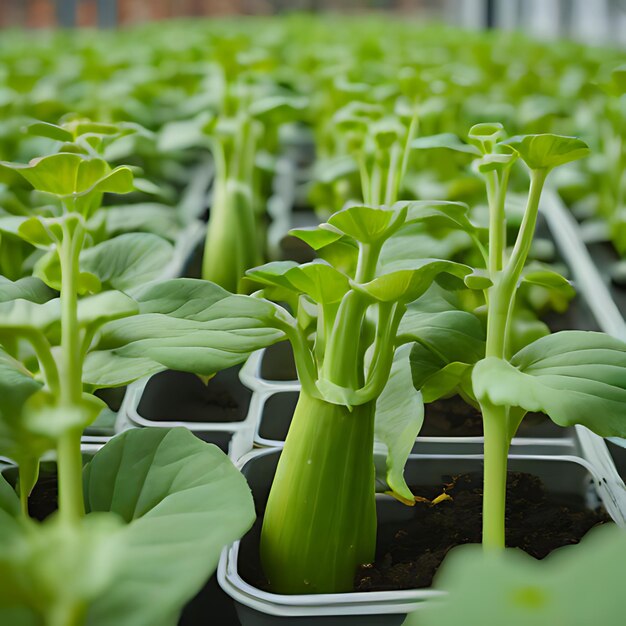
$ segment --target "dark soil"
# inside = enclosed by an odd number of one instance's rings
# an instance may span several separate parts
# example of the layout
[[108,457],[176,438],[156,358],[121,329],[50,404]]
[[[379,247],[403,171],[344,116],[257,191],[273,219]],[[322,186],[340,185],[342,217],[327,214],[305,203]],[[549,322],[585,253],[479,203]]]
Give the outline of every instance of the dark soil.
[[[483,426],[481,413],[458,396],[452,397],[435,401],[425,406],[425,417],[423,426],[419,433],[419,437],[466,437],[483,435]],[[521,436],[536,436],[540,437],[549,436],[560,436],[564,430],[556,425],[544,413],[528,413],[522,422],[517,434]]]
[[94,395],[103,400],[112,411],[117,412],[120,410],[126,391],[126,387],[124,385],[123,387],[100,389],[96,391]]
[[37,520],[42,521],[58,509],[58,482],[56,473],[41,471],[37,482],[29,498],[28,506],[30,516]]
[[291,381],[297,379],[297,372],[294,359],[293,350],[290,341],[283,341],[268,347],[263,354],[261,362],[260,375],[264,380],[283,381]]
[[[454,477],[449,484],[436,487],[412,487],[413,492],[431,500],[444,492],[452,497],[434,505],[429,502],[416,502],[413,518],[409,521],[384,524],[379,526],[376,562],[360,567],[355,578],[355,590],[360,591],[380,591],[428,587],[448,551],[457,545],[480,542],[482,518],[482,474],[469,473]],[[506,538],[507,546],[520,548],[537,559],[542,559],[556,548],[577,543],[594,526],[611,520],[605,513],[592,511],[586,508],[583,502],[570,501],[566,502],[546,493],[539,478],[525,473],[510,472],[508,477],[506,517],[507,531]]]
[[233,367],[218,373],[206,384],[198,377],[193,374],[169,370],[153,376],[147,384],[138,407],[139,414],[146,419],[157,421],[212,422],[235,422],[245,420],[253,393],[238,380],[239,367]]

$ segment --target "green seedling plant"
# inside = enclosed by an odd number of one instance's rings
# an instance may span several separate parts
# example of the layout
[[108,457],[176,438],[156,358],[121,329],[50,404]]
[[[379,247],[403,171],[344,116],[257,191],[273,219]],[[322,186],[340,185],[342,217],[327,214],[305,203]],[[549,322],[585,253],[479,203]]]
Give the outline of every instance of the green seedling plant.
[[[598,332],[564,331],[541,337],[521,346],[514,323],[515,302],[521,286],[527,284],[568,291],[572,288],[562,276],[550,269],[537,269],[527,264],[538,216],[541,194],[547,177],[554,168],[587,155],[588,147],[579,139],[550,134],[518,136],[505,140],[501,124],[479,124],[470,130],[468,143],[446,139],[447,147],[474,153],[476,171],[485,178],[489,207],[489,239],[485,267],[474,272],[467,286],[478,291],[483,289],[486,306],[486,334],[472,313],[459,311],[452,320],[460,341],[471,341],[474,346],[484,341],[484,349],[473,351],[476,362],[467,354],[461,354],[448,337],[436,336],[418,346],[412,356],[414,381],[423,391],[427,402],[455,391],[481,408],[484,426],[484,457],[483,543],[486,548],[503,548],[505,544],[505,500],[508,450],[519,425],[528,411],[542,411],[562,427],[581,423],[602,436],[617,436],[626,429],[623,413],[626,400],[626,345],[620,341]],[[506,237],[506,196],[511,169],[517,160],[525,162],[530,179],[530,184],[524,216],[512,249],[508,249]]]
[[[245,299],[249,311],[257,313],[251,322],[243,312],[237,322],[228,318],[232,296],[212,283],[190,284],[184,280],[153,282],[171,256],[172,245],[149,233],[132,233],[92,246],[87,224],[105,193],[125,194],[133,189],[132,171],[123,166],[112,169],[104,159],[76,152],[58,152],[26,164],[2,163],[2,168],[23,177],[41,194],[52,196],[61,209],[55,216],[25,215],[14,232],[43,252],[33,275],[14,281],[0,277],[0,454],[16,461],[15,488],[0,476],[0,621],[7,624],[48,626],[174,624],[184,603],[195,594],[216,566],[221,546],[244,534],[254,519],[253,501],[245,481],[221,451],[198,440],[185,429],[130,430],[111,440],[84,466],[80,436],[105,406],[91,391],[122,385],[169,366],[168,350],[185,354],[185,338],[196,348],[202,330],[208,349],[194,363],[203,375],[242,361],[253,351],[281,337],[277,330],[254,330],[265,308],[261,300]],[[29,496],[38,479],[41,456],[55,450],[58,485],[58,511],[41,523],[29,518]],[[97,340],[104,324],[122,323],[114,350],[104,350]],[[152,352],[147,340],[139,350],[132,345],[132,329],[137,327],[158,346]],[[211,331],[212,313],[222,305],[218,318],[228,320],[220,332]]]
[[403,467],[422,420],[421,401],[409,382],[408,344],[415,340],[411,332],[400,336],[399,329],[407,304],[420,297],[435,280],[458,287],[470,268],[450,261],[431,259],[393,261],[388,254],[383,264],[383,250],[403,228],[429,220],[463,219],[467,208],[456,203],[396,203],[390,207],[352,206],[336,213],[318,228],[290,231],[315,249],[322,259],[301,266],[293,262],[274,262],[249,271],[248,280],[264,288],[257,294],[290,304],[290,321],[280,326],[292,344],[301,385],[300,395],[269,497],[261,537],[261,562],[272,589],[279,593],[310,593],[350,591],[356,566],[373,558],[376,536],[375,483],[373,449],[375,436],[388,447],[387,480],[390,491],[405,503],[415,502],[403,479]]
[[[407,505],[415,500],[404,480],[403,468],[423,419],[421,399],[411,382],[409,359],[410,346],[422,328],[414,323],[399,331],[408,304],[421,296],[437,280],[447,288],[461,288],[470,267],[439,259],[394,259],[393,248],[385,253],[395,236],[416,223],[433,221],[469,224],[466,206],[455,203],[417,202],[381,207],[353,206],[337,212],[318,228],[291,231],[318,252],[320,260],[300,265],[290,261],[270,263],[248,271],[245,283],[252,296],[234,296],[206,281],[182,280],[176,298],[163,298],[160,289],[170,290],[168,284],[134,293],[142,313],[132,318],[108,322],[86,364],[86,380],[97,387],[124,384],[124,374],[137,368],[155,372],[165,366],[206,376],[216,372],[216,347],[223,347],[219,369],[237,363],[238,353],[286,339],[292,344],[302,390],[272,487],[264,519],[261,541],[261,561],[273,591],[280,593],[310,593],[350,591],[356,566],[373,558],[376,536],[374,438],[387,447],[386,483],[388,491]],[[211,368],[202,365],[208,357]],[[233,339],[233,328],[241,329]]]
[[262,226],[265,194],[261,188],[261,171],[266,153],[261,152],[276,144],[276,136],[279,126],[298,117],[307,100],[274,93],[256,79],[246,77],[238,63],[231,59],[223,69],[223,94],[218,112],[202,112],[192,120],[168,124],[161,130],[160,148],[164,150],[208,143],[213,158],[214,174],[210,212],[202,264],[202,277],[235,293],[246,270],[262,262],[266,254]]

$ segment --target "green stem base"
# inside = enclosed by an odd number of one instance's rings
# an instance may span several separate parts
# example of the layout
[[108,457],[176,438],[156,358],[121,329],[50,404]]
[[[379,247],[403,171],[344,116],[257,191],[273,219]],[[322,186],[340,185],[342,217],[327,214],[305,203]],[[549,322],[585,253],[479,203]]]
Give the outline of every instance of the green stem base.
[[358,565],[372,560],[375,552],[376,531],[375,474],[373,459],[374,403],[355,406],[351,412],[347,407],[332,404],[313,398],[302,392],[300,396],[271,490],[264,519],[261,540],[261,562],[273,592],[286,594],[347,592],[352,590],[354,574]]

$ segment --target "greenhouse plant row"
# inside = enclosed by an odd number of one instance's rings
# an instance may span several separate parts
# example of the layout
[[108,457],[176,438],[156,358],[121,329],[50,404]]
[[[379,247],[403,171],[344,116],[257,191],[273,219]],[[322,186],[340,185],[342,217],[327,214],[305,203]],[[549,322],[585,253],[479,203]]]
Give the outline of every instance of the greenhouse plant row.
[[562,41],[546,45],[511,33],[475,33],[384,18],[293,18],[173,22],[115,32],[3,33],[0,49],[0,617],[6,626],[351,625],[568,624],[622,625],[621,574],[626,560],[626,278],[626,54]]

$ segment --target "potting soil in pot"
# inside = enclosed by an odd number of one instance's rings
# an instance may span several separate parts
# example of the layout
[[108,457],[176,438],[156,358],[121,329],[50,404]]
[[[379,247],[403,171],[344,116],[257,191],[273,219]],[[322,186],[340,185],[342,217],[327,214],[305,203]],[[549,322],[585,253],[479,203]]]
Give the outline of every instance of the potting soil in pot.
[[188,373],[169,370],[153,376],[148,382],[138,407],[139,414],[146,419],[158,421],[207,422],[232,422],[243,421],[248,413],[252,392],[238,380],[239,367],[233,367],[218,373],[205,384],[198,376]]
[[[471,437],[483,435],[483,425],[481,413],[458,396],[453,396],[449,398],[441,399],[425,405],[425,414],[424,423],[419,433],[420,437]],[[527,413],[518,430],[517,436],[530,437],[559,437],[565,430],[553,423],[544,413]]]
[[[378,527],[377,550],[375,563],[362,565],[355,576],[355,591],[385,591],[429,587],[438,568],[449,550],[458,545],[481,542],[482,529],[482,473],[476,472],[451,477],[448,483],[435,486],[411,486],[413,493],[424,498],[412,508],[413,514],[410,520],[381,523]],[[520,548],[537,558],[543,558],[553,550],[562,546],[577,543],[595,525],[611,521],[604,511],[593,511],[586,507],[582,497],[569,495],[561,496],[546,493],[541,480],[532,474],[509,472],[507,492],[507,546]],[[263,511],[259,505],[254,527],[242,540],[238,562],[239,572],[244,580],[259,588],[270,590],[263,574],[259,560],[259,545]],[[265,503],[266,497],[257,492],[257,503]],[[439,499],[438,504],[431,504],[434,499]]]
[[[355,589],[359,591],[381,591],[427,587],[431,585],[434,575],[449,550],[457,545],[480,542],[482,531],[482,473],[468,473],[453,477],[449,483],[440,487],[412,487],[413,493],[425,499],[415,503],[413,518],[409,521],[383,524],[379,526],[376,562],[359,567],[355,580]],[[557,548],[578,542],[594,525],[611,521],[606,512],[589,510],[581,499],[570,496],[562,499],[546,493],[540,479],[528,473],[509,472],[507,484],[506,539],[507,546],[519,548],[540,560]]]

